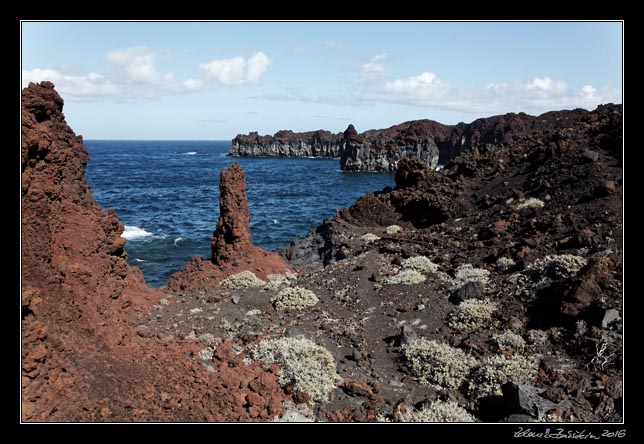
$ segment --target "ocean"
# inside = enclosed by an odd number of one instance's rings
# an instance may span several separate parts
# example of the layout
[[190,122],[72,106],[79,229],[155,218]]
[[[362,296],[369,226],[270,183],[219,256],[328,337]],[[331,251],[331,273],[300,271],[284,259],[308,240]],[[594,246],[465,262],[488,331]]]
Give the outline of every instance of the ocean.
[[231,141],[140,141],[84,140],[90,156],[87,177],[95,198],[104,209],[114,209],[125,226],[123,236],[128,239],[126,247],[131,265],[140,267],[148,283],[157,287],[166,284],[171,274],[179,270],[193,256],[210,257],[210,242],[219,214],[219,171],[238,161],[246,173],[247,189],[251,214],[251,232],[254,243],[272,251],[316,228],[326,218],[333,217],[337,209],[349,206],[363,194],[394,185],[394,175],[387,173],[342,173],[337,159],[267,158],[236,158],[227,156]]

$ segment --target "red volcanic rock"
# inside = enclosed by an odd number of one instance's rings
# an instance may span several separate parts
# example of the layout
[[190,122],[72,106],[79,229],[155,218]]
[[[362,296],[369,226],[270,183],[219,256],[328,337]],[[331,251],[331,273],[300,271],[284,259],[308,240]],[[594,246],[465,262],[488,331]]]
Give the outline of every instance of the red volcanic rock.
[[239,163],[235,163],[227,169],[221,171],[220,178],[220,214],[212,240],[212,246],[211,250],[213,264],[223,264],[236,260],[240,257],[248,256],[251,252],[253,247],[250,231],[250,215],[246,191],[245,175]]
[[228,276],[246,270],[253,272],[260,278],[265,279],[270,274],[282,274],[293,270],[280,255],[268,251],[253,244],[250,231],[250,214],[247,200],[245,174],[238,163],[234,163],[227,169],[221,171],[220,178],[220,214],[212,240],[211,247],[212,256],[210,261],[206,261],[199,257],[195,257],[187,263],[183,270],[172,275],[167,287],[172,292],[207,290]]
[[266,420],[282,413],[281,402],[287,397],[278,386],[276,376],[255,365],[245,367],[226,344],[219,346],[212,365],[216,372],[207,372],[201,364],[184,356],[190,344],[136,336],[134,326],[166,294],[146,285],[140,270],[127,264],[122,224],[114,212],[101,209],[94,199],[84,175],[89,156],[80,136],[76,136],[62,114],[63,102],[50,81],[37,84],[32,83],[22,91],[22,190],[21,194],[22,222],[22,336],[21,340],[22,402],[21,414],[24,421],[245,421]]

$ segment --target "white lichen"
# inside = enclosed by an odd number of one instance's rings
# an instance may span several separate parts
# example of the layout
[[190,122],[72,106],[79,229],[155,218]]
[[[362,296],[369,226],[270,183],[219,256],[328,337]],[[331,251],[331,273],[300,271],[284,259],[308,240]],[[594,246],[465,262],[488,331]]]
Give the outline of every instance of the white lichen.
[[380,239],[380,237],[372,233],[368,233],[362,236],[361,235],[361,239],[366,243],[369,244]]
[[315,422],[315,413],[305,404],[296,404],[291,401],[284,402],[285,411],[281,416],[277,416],[273,418],[272,422],[286,422],[288,423],[293,422],[297,423],[306,422]]
[[459,330],[472,330],[484,326],[491,318],[493,313],[496,309],[496,305],[488,300],[469,299],[464,301],[453,311],[448,316],[448,325],[453,328]]
[[505,271],[516,265],[516,263],[513,259],[504,257],[502,257],[497,260],[496,265],[497,270],[501,271]]
[[502,333],[498,335],[494,335],[492,339],[497,346],[500,350],[504,350],[511,349],[515,351],[522,351],[526,347],[526,343],[522,336],[509,330],[507,330]]
[[386,228],[386,233],[390,235],[396,234],[397,233],[401,231],[402,229],[400,226],[396,225],[391,225],[387,227]]
[[438,270],[438,266],[434,263],[428,258],[424,256],[415,256],[406,259],[402,261],[402,265],[403,269],[409,269],[417,271],[421,273],[430,274],[434,273]]
[[538,367],[538,363],[534,358],[517,355],[513,355],[508,357],[501,355],[495,355],[488,358],[478,367],[473,371],[469,379],[467,389],[468,394],[474,398],[495,395],[501,395],[501,385],[509,381],[521,383],[530,383],[536,374]]
[[415,284],[420,283],[426,280],[425,276],[415,270],[409,269],[402,269],[399,273],[393,276],[386,278],[384,282],[387,284],[394,284],[411,285]]
[[203,349],[201,349],[198,353],[198,358],[203,361],[208,361],[212,360],[214,353],[215,349],[211,347],[207,347]]
[[486,287],[489,281],[490,273],[488,270],[473,267],[471,264],[464,264],[456,269],[455,277],[452,279],[451,286],[452,290],[458,290],[468,283],[472,282],[479,283],[484,287]]
[[260,279],[253,273],[247,270],[230,276],[221,281],[219,284],[222,288],[229,289],[237,289],[255,287],[263,287],[268,283]]
[[445,387],[456,388],[460,386],[471,370],[477,364],[477,360],[461,350],[445,344],[423,338],[414,338],[402,347],[402,353],[410,370],[418,379],[421,384],[437,384]]
[[221,342],[221,339],[216,337],[211,333],[204,333],[199,335],[197,339],[201,342],[202,342],[210,346],[215,345]]
[[516,209],[520,212],[530,212],[544,207],[545,203],[541,200],[536,198],[529,198],[523,200],[517,204]]
[[281,311],[289,309],[301,309],[315,305],[319,300],[313,291],[300,287],[289,287],[281,290],[276,296],[271,299],[271,302],[276,309]]
[[561,255],[549,255],[534,262],[525,269],[528,274],[535,274],[539,276],[547,275],[557,279],[573,276],[586,266],[588,262],[585,258],[579,256],[568,254]]
[[421,422],[434,423],[457,422],[474,422],[477,420],[463,408],[453,401],[444,401],[436,400],[427,407],[420,409],[422,410],[411,409],[400,414],[398,418],[400,422]]
[[279,383],[283,386],[291,384],[296,391],[308,394],[311,400],[321,402],[329,400],[332,392],[343,379],[337,374],[335,362],[330,352],[326,349],[305,338],[279,338],[265,340],[248,348],[248,355],[252,360],[263,362],[266,370],[273,364],[277,364],[282,367],[279,371]]

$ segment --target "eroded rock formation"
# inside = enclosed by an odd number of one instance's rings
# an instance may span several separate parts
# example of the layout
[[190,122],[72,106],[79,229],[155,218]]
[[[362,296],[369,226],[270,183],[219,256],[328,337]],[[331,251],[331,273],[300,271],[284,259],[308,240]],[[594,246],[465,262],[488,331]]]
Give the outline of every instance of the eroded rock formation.
[[227,276],[247,270],[252,272],[264,280],[270,274],[282,274],[292,270],[280,255],[268,251],[253,244],[250,231],[250,213],[247,200],[245,174],[238,163],[234,163],[227,169],[221,171],[220,178],[220,214],[212,240],[211,247],[211,260],[204,260],[199,257],[193,258],[182,271],[172,275],[167,287],[171,291],[180,292],[202,291],[212,287]]

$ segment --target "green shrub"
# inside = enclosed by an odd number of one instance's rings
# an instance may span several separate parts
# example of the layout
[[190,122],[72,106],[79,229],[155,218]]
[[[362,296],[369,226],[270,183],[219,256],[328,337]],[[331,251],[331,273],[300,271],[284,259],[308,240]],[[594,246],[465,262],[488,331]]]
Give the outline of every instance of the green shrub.
[[501,395],[501,385],[508,381],[523,383],[529,383],[535,376],[538,368],[538,364],[534,358],[515,355],[508,357],[500,355],[494,355],[485,360],[482,364],[473,371],[469,380],[467,388],[467,392],[471,397],[476,398],[493,395]]
[[400,422],[435,422],[439,423],[450,422],[476,422],[475,418],[455,402],[451,401],[435,401],[430,405],[420,410],[413,409],[402,413],[399,417]]
[[488,300],[469,299],[464,301],[453,311],[448,316],[448,325],[453,328],[459,330],[472,330],[483,326],[491,319],[492,313],[496,310],[496,306]]
[[342,380],[337,373],[335,361],[329,351],[308,339],[301,338],[282,338],[265,340],[248,348],[249,357],[255,361],[263,361],[265,368],[269,368],[273,363],[281,366],[279,373],[279,383],[284,386],[292,384],[296,391],[308,394],[311,400],[320,402],[329,400],[332,392]]
[[237,289],[253,287],[262,287],[266,285],[266,282],[258,278],[255,274],[247,270],[230,276],[221,281],[218,285],[226,289]]
[[405,269],[409,269],[417,271],[421,273],[431,274],[436,272],[438,269],[438,265],[434,264],[430,259],[424,256],[414,256],[406,259],[402,261],[402,267]]
[[418,272],[414,270],[410,269],[402,269],[399,273],[386,279],[385,282],[387,284],[396,284],[411,285],[415,284],[420,283],[426,280],[425,276]]
[[445,344],[423,338],[415,338],[402,347],[402,353],[409,367],[421,384],[438,384],[445,387],[455,388],[460,386],[470,371],[477,364],[477,360],[465,354],[462,350],[451,347]]
[[271,302],[276,309],[281,311],[289,309],[302,309],[316,304],[319,300],[315,294],[311,291],[301,287],[289,287],[281,290],[276,296],[271,299]]
[[391,225],[387,227],[386,228],[386,233],[390,235],[396,234],[397,233],[401,231],[402,229],[400,226],[396,225]]

